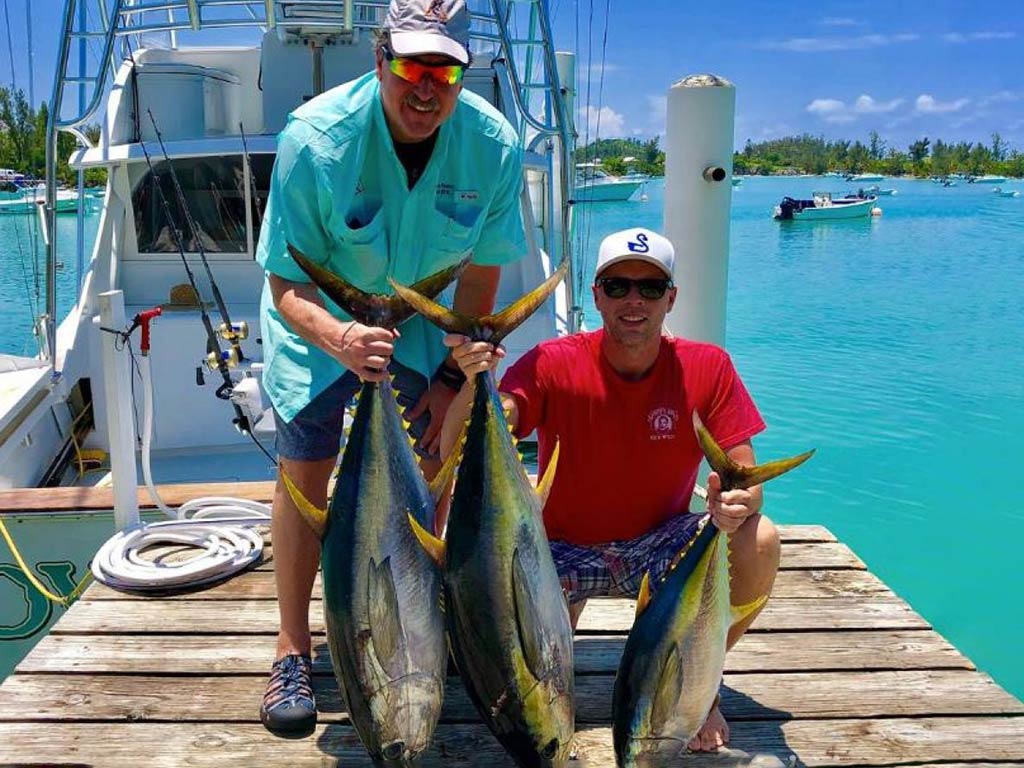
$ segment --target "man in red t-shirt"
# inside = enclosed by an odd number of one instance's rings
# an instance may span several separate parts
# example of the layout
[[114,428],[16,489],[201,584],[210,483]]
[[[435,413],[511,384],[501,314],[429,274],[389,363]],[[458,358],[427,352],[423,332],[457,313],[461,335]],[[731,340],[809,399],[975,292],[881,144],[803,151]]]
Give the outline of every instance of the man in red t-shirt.
[[[609,235],[601,244],[592,291],[604,328],[540,343],[508,369],[499,386],[508,419],[519,438],[537,430],[541,474],[558,442],[561,450],[554,482],[543,512],[544,523],[575,626],[587,598],[599,596],[637,596],[645,572],[655,584],[685,541],[692,537],[700,516],[688,514],[702,453],[690,423],[695,410],[732,460],[745,466],[756,463],[750,438],[764,429],[764,423],[726,353],[716,346],[663,335],[663,321],[677,298],[673,284],[674,250],[667,238],[646,229],[634,228]],[[743,606],[770,592],[778,568],[780,548],[776,527],[760,511],[763,499],[760,486],[723,492],[717,473],[708,477],[707,509],[717,527],[730,534],[731,603]],[[505,351],[456,335],[445,338],[468,381],[451,406],[442,432],[442,453],[449,453],[471,402],[474,373],[495,368]],[[716,703],[690,749],[712,751],[728,741],[728,727]],[[730,628],[727,645],[731,648],[757,615],[757,611]]]

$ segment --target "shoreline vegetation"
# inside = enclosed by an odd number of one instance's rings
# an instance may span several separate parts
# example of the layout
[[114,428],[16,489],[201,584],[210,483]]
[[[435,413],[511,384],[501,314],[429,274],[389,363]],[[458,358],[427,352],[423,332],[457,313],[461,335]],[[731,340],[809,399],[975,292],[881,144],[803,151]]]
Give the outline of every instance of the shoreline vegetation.
[[[895,177],[902,176],[920,178],[944,177],[954,174],[977,176],[992,174],[1019,178],[1024,176],[1024,153],[1010,148],[997,132],[992,134],[989,143],[963,141],[955,143],[924,137],[912,143],[904,150],[890,145],[872,130],[866,144],[858,140],[828,140],[823,137],[804,134],[759,142],[747,141],[742,150],[734,153],[734,175],[783,176],[874,173]],[[657,138],[645,141],[634,139],[600,139],[576,151],[576,162],[600,162],[604,170],[613,175],[622,175],[631,171],[657,176],[664,176],[665,155]]]
[[[8,168],[25,175],[27,179],[42,180],[45,175],[45,154],[48,107],[44,100],[36,110],[30,105],[23,91],[0,86],[0,168]],[[57,141],[59,177],[60,185],[70,186],[77,183],[77,170],[68,167],[67,161],[77,144],[74,136],[60,131]],[[85,186],[102,185],[106,183],[106,169],[93,168],[85,170]],[[97,125],[84,126],[84,132],[93,142],[99,138],[101,128]]]

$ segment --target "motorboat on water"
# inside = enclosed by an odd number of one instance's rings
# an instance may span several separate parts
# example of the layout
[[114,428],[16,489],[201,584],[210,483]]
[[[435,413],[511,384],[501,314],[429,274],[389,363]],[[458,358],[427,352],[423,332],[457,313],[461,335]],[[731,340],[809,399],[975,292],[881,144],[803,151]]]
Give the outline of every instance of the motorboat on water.
[[814,192],[811,199],[797,199],[786,196],[774,210],[774,219],[782,221],[824,221],[866,218],[874,215],[876,198],[872,196],[846,195],[834,198],[830,192]]
[[850,174],[845,177],[845,181],[856,182],[876,182],[883,181],[885,177],[883,175],[874,173],[862,173],[858,174]]
[[1003,184],[1007,182],[1007,178],[1005,176],[990,174],[972,177],[968,177],[968,183],[977,184]]
[[[45,195],[38,190],[30,188],[20,190],[20,194],[0,195],[0,215],[21,214],[35,214],[45,203]],[[56,213],[73,213],[79,210],[80,195],[73,190],[58,190],[55,199]]]
[[649,178],[643,174],[635,174],[628,176],[612,176],[601,168],[600,163],[592,162],[576,164],[577,173],[574,189],[575,202],[620,202],[629,200]]
[[873,196],[877,197],[884,196],[894,196],[898,194],[897,190],[894,188],[881,188],[877,185],[874,185],[861,189],[858,193],[863,196]]
[[1020,192],[1017,190],[1007,189],[1003,189],[997,186],[992,190],[995,194],[1001,197],[1014,198],[1019,196]]

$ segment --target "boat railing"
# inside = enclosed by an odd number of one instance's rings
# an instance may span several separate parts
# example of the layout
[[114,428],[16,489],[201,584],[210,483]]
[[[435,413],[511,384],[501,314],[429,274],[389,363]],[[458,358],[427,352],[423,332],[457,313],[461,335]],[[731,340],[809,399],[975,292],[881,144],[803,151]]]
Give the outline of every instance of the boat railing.
[[[177,49],[179,33],[229,29],[278,30],[311,42],[343,39],[361,30],[379,29],[386,15],[388,0],[101,0],[66,0],[48,121],[46,151],[47,197],[45,212],[50,230],[55,233],[57,138],[59,131],[71,132],[86,149],[93,146],[83,127],[95,118],[120,62],[135,48],[160,44]],[[546,200],[545,231],[557,231],[557,243],[546,243],[556,254],[555,263],[571,258],[571,206],[562,204],[571,197],[574,135],[565,93],[560,83],[546,0],[469,0],[473,54],[490,54],[499,64],[494,71],[509,82],[500,92],[513,102],[504,108],[518,129],[525,149],[546,159],[546,168],[533,168],[549,177],[556,173],[552,155],[560,155],[555,200]],[[50,360],[55,359],[56,275],[56,242],[54,237],[48,249],[46,281]],[[74,109],[66,97],[70,88],[78,89]],[[568,307],[577,309],[569,280]],[[577,312],[572,311],[568,322],[572,329]],[[99,57],[92,46],[100,42]]]

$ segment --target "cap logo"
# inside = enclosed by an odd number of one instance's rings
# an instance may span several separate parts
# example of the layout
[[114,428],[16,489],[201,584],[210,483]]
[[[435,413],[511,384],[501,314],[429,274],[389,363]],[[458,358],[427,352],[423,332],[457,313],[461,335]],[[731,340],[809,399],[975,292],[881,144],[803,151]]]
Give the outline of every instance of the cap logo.
[[443,6],[444,0],[433,0],[425,13],[425,16],[435,18],[441,23],[447,23],[448,19],[448,15]]
[[643,232],[637,234],[636,241],[627,241],[627,246],[630,252],[637,253],[649,253],[650,247],[647,242],[648,238]]

